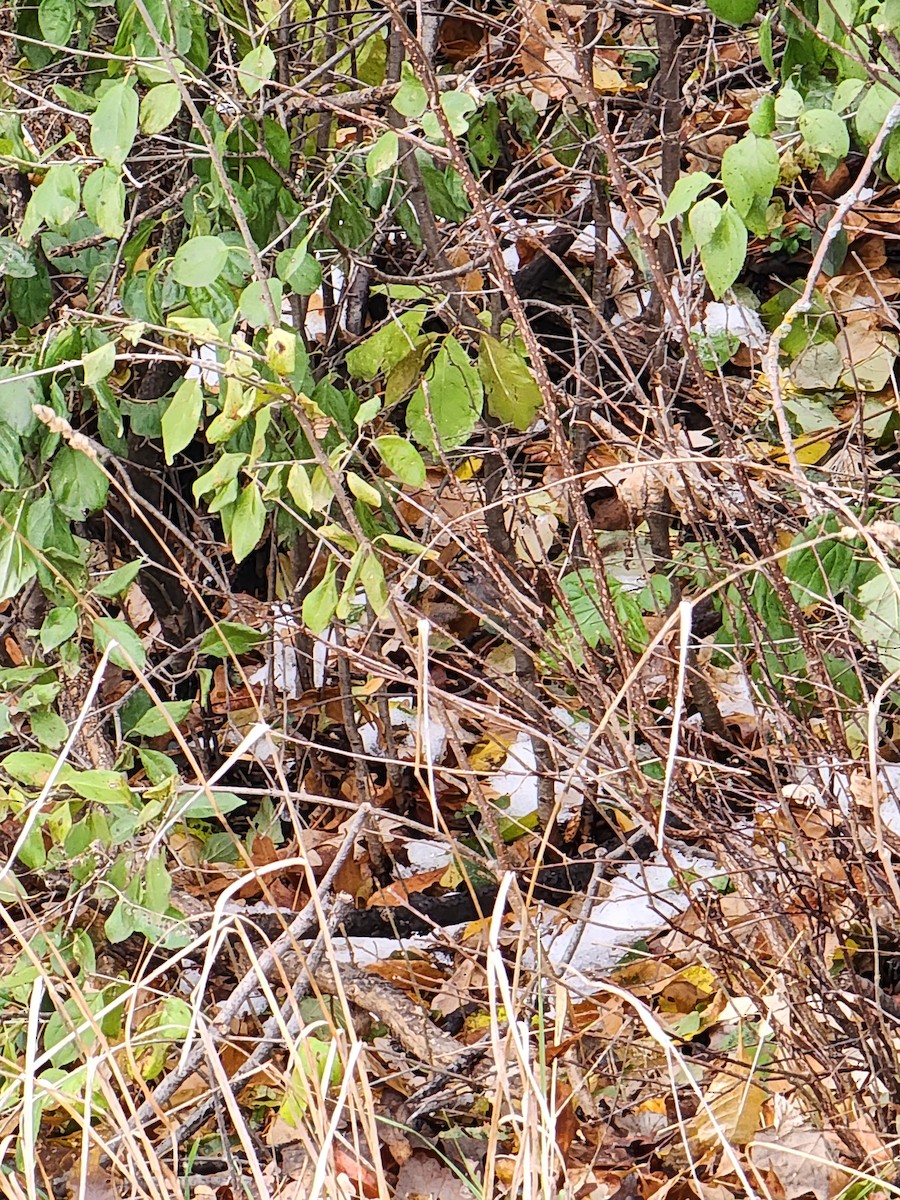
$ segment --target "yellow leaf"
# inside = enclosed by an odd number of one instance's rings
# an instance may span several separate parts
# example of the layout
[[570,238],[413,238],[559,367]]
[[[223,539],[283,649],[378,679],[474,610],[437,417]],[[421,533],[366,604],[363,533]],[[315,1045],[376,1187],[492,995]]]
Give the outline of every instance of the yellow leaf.
[[598,92],[618,92],[626,89],[627,85],[620,73],[614,69],[595,67],[593,73],[593,79],[594,85]]
[[480,471],[483,464],[483,459],[476,457],[467,457],[454,472],[457,479],[464,482],[473,478]]
[[505,762],[508,756],[509,747],[515,741],[516,735],[512,733],[506,736],[498,734],[489,735],[480,742],[476,746],[468,755],[469,768],[478,772],[489,773],[493,772]]
[[709,994],[713,993],[716,989],[715,979],[711,971],[703,966],[697,965],[686,968],[679,976],[696,987],[698,991],[705,992]]
[[718,1074],[712,1081],[705,1094],[706,1106],[699,1111],[692,1124],[691,1137],[700,1147],[708,1147],[721,1142],[721,1137],[713,1123],[713,1116],[727,1142],[737,1145],[746,1145],[759,1131],[761,1110],[766,1099],[766,1092],[736,1065],[731,1071]]
[[[818,440],[802,444],[796,448],[796,455],[799,462],[803,465],[811,465],[820,461],[831,449],[831,442],[825,439]],[[774,448],[775,452],[773,456],[775,463],[782,465],[788,465],[788,455],[779,448]]]

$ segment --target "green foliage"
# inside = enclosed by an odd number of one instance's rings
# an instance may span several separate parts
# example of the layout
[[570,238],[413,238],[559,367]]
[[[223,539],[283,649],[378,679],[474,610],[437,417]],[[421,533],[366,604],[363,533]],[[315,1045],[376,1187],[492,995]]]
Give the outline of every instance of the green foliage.
[[[583,644],[593,649],[602,644],[612,646],[612,636],[602,613],[599,589],[593,572],[587,570],[568,574],[559,581],[572,617],[558,601],[555,605],[557,620],[554,632],[557,642],[566,648],[566,652],[574,665],[581,666],[584,661]],[[613,578],[608,578],[607,585],[618,624],[630,649],[643,650],[647,645],[648,637],[644,614],[638,599]]]
[[486,334],[481,337],[478,369],[484,388],[485,397],[490,414],[498,420],[521,430],[526,430],[531,424],[542,404],[541,393],[521,354]]
[[[827,177],[856,149],[864,151],[874,142],[896,101],[896,89],[881,81],[869,82],[865,62],[873,61],[872,72],[884,69],[873,58],[873,48],[894,75],[900,68],[900,62],[893,62],[881,35],[895,23],[890,0],[883,5],[851,5],[839,13],[829,4],[803,15],[786,2],[779,3],[777,18],[788,37],[779,70],[773,56],[772,31],[773,14],[767,15],[759,29],[759,53],[777,87],[757,100],[748,122],[748,132],[723,152],[720,178],[731,207],[700,195],[717,182],[703,171],[683,177],[674,186],[661,216],[664,223],[686,214],[681,245],[685,256],[698,249],[703,272],[714,296],[719,299],[740,274],[747,254],[747,231],[768,243],[770,249],[795,252],[800,243],[783,230],[784,201],[772,197],[778,187],[788,187],[801,171],[821,168]],[[712,13],[727,24],[746,25],[756,16],[757,0],[706,0]],[[900,180],[900,130],[890,135],[883,156],[883,168],[893,180]],[[829,249],[824,268],[832,276],[840,269],[849,245],[842,231]]]

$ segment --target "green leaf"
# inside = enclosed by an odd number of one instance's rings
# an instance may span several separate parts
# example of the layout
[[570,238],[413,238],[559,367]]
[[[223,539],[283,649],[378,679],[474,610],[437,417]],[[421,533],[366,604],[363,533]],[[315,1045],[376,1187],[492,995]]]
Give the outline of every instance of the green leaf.
[[775,131],[776,125],[775,102],[771,95],[765,95],[756,103],[748,121],[748,126],[751,132],[759,137],[768,137]]
[[747,244],[747,227],[732,207],[723,208],[721,220],[713,236],[700,250],[701,263],[708,283],[715,297],[719,299],[737,278],[745,263]]
[[121,167],[130,153],[138,127],[139,100],[134,89],[129,83],[119,83],[108,89],[103,95],[91,119],[91,146],[94,153],[112,166]]
[[27,508],[25,496],[17,497],[17,507],[8,506],[3,513],[3,522],[0,526],[0,601],[6,600],[18,594],[21,590],[37,573],[37,562],[19,535],[19,529]]
[[31,253],[10,238],[0,236],[0,276],[6,276],[10,278],[32,278],[36,273],[36,268]]
[[43,220],[51,229],[63,229],[76,217],[80,204],[80,184],[78,176],[73,167],[64,163],[51,167],[29,201],[22,225],[22,239],[27,242]]
[[700,194],[704,190],[714,182],[706,172],[700,171],[679,178],[672,189],[659,222],[667,223],[688,210]]
[[47,615],[42,623],[39,636],[42,649],[46,652],[50,652],[63,643],[71,639],[77,631],[79,619],[77,609],[73,607],[54,607]]
[[843,80],[836,86],[832,102],[832,108],[835,113],[842,113],[852,106],[865,86],[865,80],[852,78]]
[[105,379],[114,369],[116,357],[115,342],[110,341],[104,343],[83,356],[82,361],[85,386],[93,386]]
[[399,154],[399,141],[398,134],[392,130],[387,130],[377,139],[368,152],[366,158],[366,174],[373,179],[392,168],[396,162]]
[[481,415],[483,404],[483,391],[481,381],[466,352],[456,339],[448,335],[420,385],[409,402],[406,418],[408,427],[418,443],[431,451],[436,451],[435,436],[442,450],[446,452],[463,444],[468,439]]
[[265,639],[266,635],[258,630],[244,624],[222,620],[214,627],[205,632],[201,641],[198,653],[216,658],[238,657],[258,647]]
[[375,554],[367,552],[363,560],[360,570],[359,577],[365,591],[367,599],[373,610],[375,616],[380,616],[388,606],[389,597],[382,564]]
[[125,777],[118,772],[110,770],[89,770],[81,771],[69,768],[61,778],[62,782],[84,799],[101,803],[109,806],[132,805],[133,798]]
[[34,416],[33,405],[45,403],[44,393],[39,379],[25,372],[20,373],[11,367],[0,367],[0,424],[5,425],[16,434],[25,435],[33,431],[38,419]]
[[126,196],[124,183],[120,170],[109,166],[101,166],[93,171],[84,182],[82,200],[87,215],[106,236],[117,239],[124,233],[125,225],[124,219]]
[[226,452],[218,458],[210,469],[195,480],[192,485],[192,491],[196,501],[211,492],[215,492],[236,478],[239,471],[247,460],[247,455],[235,452]]
[[485,334],[481,337],[478,369],[484,388],[488,410],[494,418],[521,431],[528,429],[543,403],[540,390],[524,360],[518,353],[490,335]]
[[406,439],[396,435],[383,435],[373,440],[375,449],[391,473],[405,485],[416,488],[423,486],[426,481],[426,467],[419,451]]
[[348,619],[355,608],[359,607],[359,597],[358,590],[360,573],[366,552],[362,547],[357,547],[355,551],[345,578],[335,614],[338,620],[344,621]]
[[194,702],[190,700],[164,702],[148,710],[139,719],[128,731],[128,737],[148,737],[153,738],[167,735],[171,733],[171,724],[178,725],[189,715]]
[[194,237],[178,248],[172,263],[172,276],[176,282],[188,287],[204,287],[215,281],[225,268],[229,257],[229,247],[221,238],[212,235]]
[[895,94],[883,83],[875,83],[868,86],[860,101],[855,118],[856,131],[862,143],[867,147],[874,141],[881,129],[896,99]]
[[36,709],[31,713],[29,718],[32,732],[41,745],[51,750],[55,750],[62,746],[68,736],[68,726],[57,713],[49,709]]
[[131,669],[129,658],[138,670],[143,670],[146,663],[146,651],[138,635],[125,621],[114,618],[101,617],[93,621],[93,636],[96,648],[103,653],[114,639],[119,645],[110,653],[110,661],[126,671]]
[[759,30],[759,38],[758,42],[761,61],[762,61],[771,79],[778,79],[778,73],[774,58],[773,47],[772,22],[772,15],[768,14],[761,23]]
[[163,852],[159,852],[147,860],[144,870],[144,890],[143,901],[145,906],[152,912],[159,914],[164,914],[168,911],[172,882],[171,877],[165,865],[165,856]]
[[124,594],[136,578],[145,564],[145,559],[139,559],[125,564],[109,573],[93,587],[92,594],[98,597],[112,599],[116,598]]
[[881,572],[862,586],[858,594],[858,600],[864,611],[863,616],[856,621],[859,637],[865,644],[874,646],[884,669],[889,672],[900,671],[900,569],[892,568],[889,573]]
[[271,77],[276,64],[275,54],[264,44],[254,48],[244,56],[238,68],[238,80],[246,95],[251,98],[256,95]]
[[258,544],[264,531],[266,519],[266,509],[255,481],[251,480],[243,489],[238,500],[232,517],[231,534],[232,553],[236,563],[243,561]]
[[418,119],[428,106],[428,96],[426,90],[407,61],[402,65],[401,86],[391,103],[393,108],[402,116],[412,119]]
[[688,227],[696,245],[700,248],[712,239],[721,221],[723,210],[721,205],[712,198],[706,198],[692,207],[688,216]]
[[845,122],[836,112],[822,108],[808,108],[799,116],[798,125],[800,132],[809,146],[818,154],[840,159],[846,156],[850,147],[849,133]]
[[807,607],[813,606],[824,600],[833,599],[850,587],[857,573],[856,552],[848,544],[837,539],[829,539],[812,545],[801,543],[788,554],[785,564],[785,574],[791,585],[791,591],[798,604]]
[[282,280],[270,278],[264,281],[255,280],[245,287],[241,293],[239,305],[241,316],[256,329],[270,325],[272,319],[265,299],[267,291],[277,318],[281,311],[283,288]]
[[109,486],[108,476],[88,456],[67,446],[62,446],[55,455],[50,473],[50,490],[57,505],[65,515],[74,520],[83,520],[88,513],[101,509],[105,504]]
[[104,923],[104,934],[111,944],[117,944],[128,939],[136,931],[134,906],[121,899],[118,900],[109,916]]
[[315,501],[308,473],[301,464],[295,463],[290,466],[287,484],[290,495],[298,509],[305,514],[310,514],[314,509]]
[[723,184],[734,207],[742,217],[748,214],[756,197],[768,204],[779,178],[779,158],[776,143],[767,137],[760,137],[748,132],[742,139],[728,147],[723,154],[721,171]]
[[6,286],[11,312],[16,319],[22,326],[33,326],[43,321],[48,314],[54,297],[54,290],[47,267],[41,259],[35,262],[35,276],[28,278],[11,278]]
[[75,112],[84,115],[89,114],[96,110],[98,99],[94,97],[60,83],[55,83],[52,89],[55,96],[64,104]]
[[76,7],[75,0],[41,0],[38,9],[38,22],[42,36],[47,42],[60,47],[67,47],[74,28],[76,17]]
[[182,105],[182,96],[177,84],[171,82],[157,85],[147,92],[140,103],[140,129],[144,134],[155,135],[168,127],[177,115]]
[[281,251],[278,255],[275,263],[277,275],[293,293],[300,295],[311,295],[318,289],[322,281],[321,267],[317,259],[307,250],[307,238],[301,244],[293,248]]
[[203,407],[203,396],[199,377],[184,378],[162,416],[161,421],[163,445],[166,463],[172,465],[175,456],[189,445],[197,431]]
[[[468,117],[477,109],[477,102],[466,92],[457,90],[441,94],[441,107],[449,125],[452,134],[456,137],[461,137],[467,132],[469,125]],[[437,117],[433,112],[426,112],[422,119],[423,131],[429,140],[443,142],[443,135]]]
[[352,376],[368,381],[375,379],[379,374],[387,374],[416,348],[416,340],[428,310],[419,306],[391,319],[373,334],[349,350],[346,355],[347,368]]
[[748,24],[756,14],[758,7],[758,0],[707,0],[707,5],[712,13],[721,21],[734,26],[740,26]]
[[177,778],[178,772],[176,765],[170,757],[158,751],[141,746],[138,752],[141,761],[151,785],[155,786],[166,781]]
[[332,561],[328,565],[324,576],[320,583],[304,597],[302,605],[302,618],[309,631],[317,636],[327,628],[335,613],[338,603],[338,594],[336,582],[336,564]]
[[176,809],[181,819],[212,819],[220,814],[224,815],[238,808],[242,807],[245,801],[233,793],[212,790],[213,802],[204,794],[200,794],[185,808],[179,803]]

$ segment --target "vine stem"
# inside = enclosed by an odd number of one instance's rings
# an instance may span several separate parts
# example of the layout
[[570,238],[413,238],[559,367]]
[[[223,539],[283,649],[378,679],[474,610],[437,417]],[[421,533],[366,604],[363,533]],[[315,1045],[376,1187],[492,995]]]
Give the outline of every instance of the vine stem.
[[888,112],[853,185],[841,198],[825,230],[807,275],[802,293],[788,309],[772,334],[762,361],[762,373],[768,379],[775,417],[786,454],[790,473],[805,508],[807,516],[815,516],[820,508],[798,459],[785,408],[779,369],[779,356],[784,339],[789,335],[797,318],[810,310],[816,285],[830,247],[838,235],[849,212],[859,202],[860,194],[877,162],[886,141],[900,122],[900,99]]

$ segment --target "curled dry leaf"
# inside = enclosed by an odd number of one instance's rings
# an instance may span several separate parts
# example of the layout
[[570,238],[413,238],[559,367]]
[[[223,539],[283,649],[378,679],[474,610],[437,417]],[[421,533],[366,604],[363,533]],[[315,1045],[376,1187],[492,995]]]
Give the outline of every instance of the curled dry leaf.
[[749,1157],[754,1168],[764,1175],[768,1184],[774,1184],[785,1200],[798,1200],[802,1196],[810,1194],[818,1200],[832,1200],[848,1182],[848,1177],[834,1161],[832,1149],[824,1133],[807,1125],[783,1128],[780,1132],[768,1130],[757,1135],[749,1149]]

